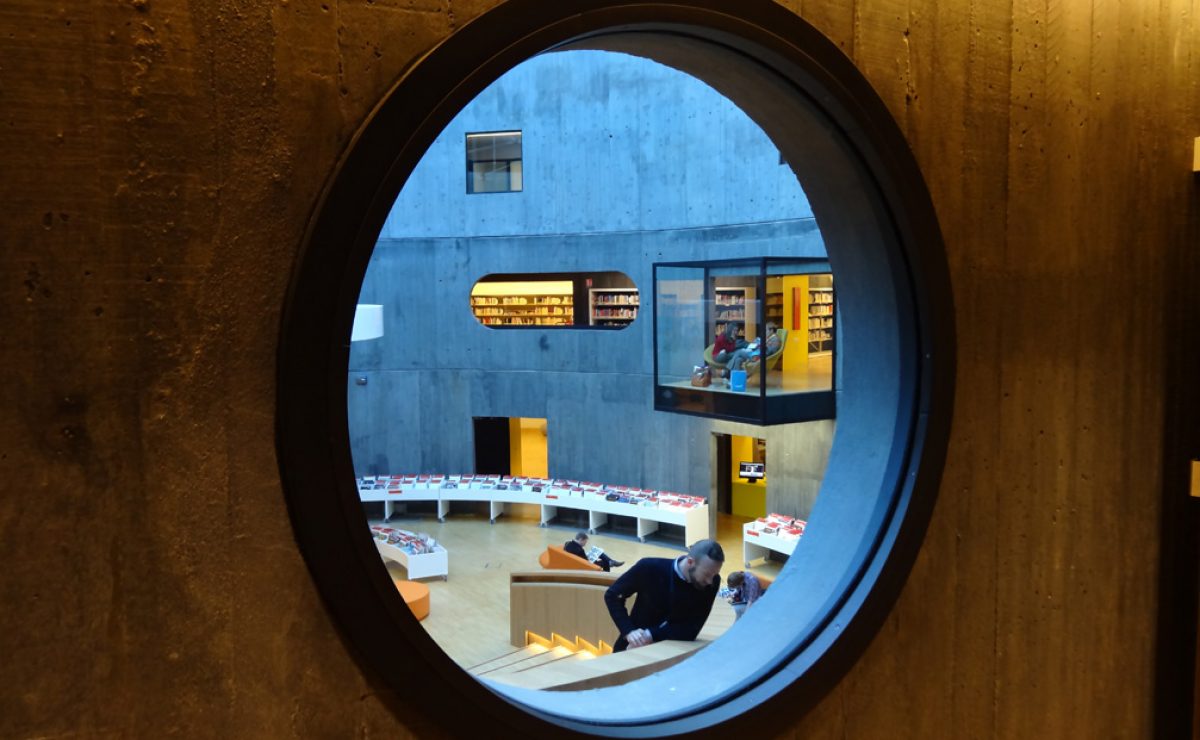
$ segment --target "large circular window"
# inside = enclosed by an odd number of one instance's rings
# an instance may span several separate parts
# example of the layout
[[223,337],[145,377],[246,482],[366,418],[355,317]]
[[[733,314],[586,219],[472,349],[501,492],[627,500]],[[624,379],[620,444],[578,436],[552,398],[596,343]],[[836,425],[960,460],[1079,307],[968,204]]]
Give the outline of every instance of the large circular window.
[[[327,604],[370,671],[456,729],[504,726],[549,737],[569,731],[606,736],[660,736],[714,728],[756,707],[756,721],[771,721],[762,704],[786,699],[790,714],[816,701],[859,653],[889,610],[915,556],[936,495],[952,401],[953,347],[952,307],[940,238],[927,192],[905,142],[885,108],[848,60],[805,22],[771,3],[661,2],[630,2],[612,8],[593,2],[514,0],[472,22],[420,60],[389,93],[352,143],[315,211],[286,307],[279,361],[278,434],[280,465],[297,540]],[[838,281],[841,336],[836,433],[819,500],[809,518],[809,532],[772,587],[771,604],[686,661],[628,685],[580,692],[544,692],[494,686],[475,681],[445,656],[412,618],[381,565],[364,525],[350,453],[345,388],[351,326],[364,271],[390,206],[433,138],[478,92],[515,65],[535,54],[565,49],[599,49],[643,56],[700,78],[744,110],[772,139],[805,188]]]

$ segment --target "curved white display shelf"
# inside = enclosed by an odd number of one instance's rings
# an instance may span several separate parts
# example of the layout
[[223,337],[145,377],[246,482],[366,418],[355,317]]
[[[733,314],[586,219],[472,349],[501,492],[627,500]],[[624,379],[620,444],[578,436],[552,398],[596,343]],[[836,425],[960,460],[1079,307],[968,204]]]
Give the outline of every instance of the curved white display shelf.
[[374,542],[382,559],[396,562],[405,567],[409,580],[431,577],[440,577],[444,580],[448,580],[448,550],[439,544],[435,544],[430,552],[411,552],[405,548],[403,542],[390,543],[379,538],[377,534],[397,532],[409,537],[427,538],[427,535],[420,534],[378,525],[371,527]]
[[804,532],[806,521],[776,514],[771,514],[766,517],[743,524],[743,559],[746,567],[750,567],[753,560],[767,557],[772,550],[790,557]]
[[637,537],[642,541],[662,524],[683,526],[687,544],[710,537],[708,504],[702,497],[676,493],[562,479],[468,475],[405,475],[365,476],[357,480],[360,500],[364,502],[384,502],[386,519],[392,516],[394,504],[412,501],[436,501],[439,521],[444,519],[454,501],[487,501],[490,506],[490,519],[494,522],[510,503],[538,505],[540,509],[540,523],[544,526],[556,516],[560,507],[588,512],[589,530],[593,532],[606,523],[609,515],[629,516],[637,520]]

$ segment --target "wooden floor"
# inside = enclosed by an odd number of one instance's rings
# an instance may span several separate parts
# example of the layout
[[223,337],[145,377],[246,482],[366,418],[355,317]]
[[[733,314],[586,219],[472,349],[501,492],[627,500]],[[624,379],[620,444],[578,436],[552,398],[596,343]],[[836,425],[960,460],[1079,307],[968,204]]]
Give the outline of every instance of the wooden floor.
[[[462,667],[469,668],[513,650],[509,642],[509,572],[539,569],[537,558],[548,544],[560,545],[573,536],[579,527],[569,520],[559,520],[544,528],[538,526],[535,507],[512,507],[510,513],[491,525],[485,514],[453,513],[441,524],[432,513],[393,514],[390,526],[430,534],[449,550],[449,579],[422,579],[431,591],[431,611],[422,624],[441,648]],[[675,557],[685,552],[682,537],[649,538],[643,545],[634,535],[601,530],[591,538],[591,543],[602,548],[615,559],[626,561],[625,569],[642,556]],[[723,515],[719,516],[717,538],[727,553],[722,575],[742,568],[742,524],[745,519]],[[752,572],[774,577],[782,564],[758,561]],[[406,577],[404,567],[389,562],[388,568],[397,581]],[[718,601],[714,609],[731,609],[722,601]],[[612,640],[618,637],[614,626]]]

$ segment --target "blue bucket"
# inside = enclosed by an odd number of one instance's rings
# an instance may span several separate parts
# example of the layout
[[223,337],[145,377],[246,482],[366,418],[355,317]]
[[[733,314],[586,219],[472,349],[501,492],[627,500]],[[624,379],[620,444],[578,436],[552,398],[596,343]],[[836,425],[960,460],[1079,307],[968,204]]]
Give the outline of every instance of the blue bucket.
[[733,370],[730,375],[730,389],[733,391],[746,391],[747,374],[745,370]]

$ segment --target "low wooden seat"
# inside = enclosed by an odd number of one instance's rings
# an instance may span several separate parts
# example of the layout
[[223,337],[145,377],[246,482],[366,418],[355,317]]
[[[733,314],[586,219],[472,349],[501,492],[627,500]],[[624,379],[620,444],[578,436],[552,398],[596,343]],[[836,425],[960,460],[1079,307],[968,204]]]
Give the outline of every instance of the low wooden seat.
[[396,586],[405,602],[419,621],[427,617],[430,611],[430,592],[428,586],[419,582],[408,580],[396,580]]
[[544,569],[565,570],[586,570],[601,571],[602,567],[566,551],[562,546],[549,545],[545,551],[538,556],[539,563]]

